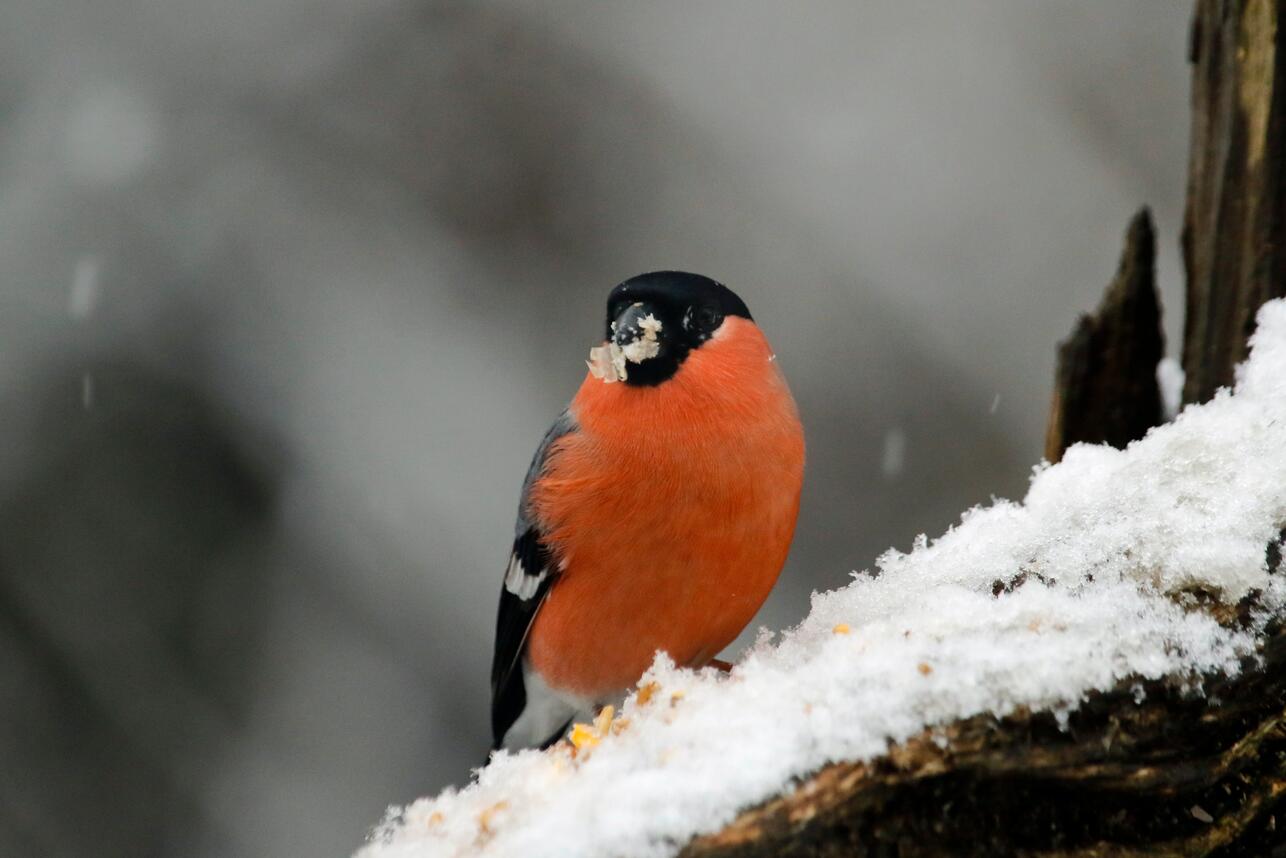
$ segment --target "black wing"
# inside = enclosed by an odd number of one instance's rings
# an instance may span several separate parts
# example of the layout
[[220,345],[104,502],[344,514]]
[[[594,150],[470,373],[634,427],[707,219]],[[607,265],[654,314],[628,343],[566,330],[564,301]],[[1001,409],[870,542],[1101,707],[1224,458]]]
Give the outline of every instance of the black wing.
[[523,484],[513,547],[500,596],[493,661],[491,670],[493,747],[500,747],[506,733],[522,713],[527,701],[521,666],[521,657],[531,625],[556,575],[550,553],[528,508],[532,486],[543,470],[551,447],[555,441],[576,429],[575,419],[565,410],[549,429],[537,450]]

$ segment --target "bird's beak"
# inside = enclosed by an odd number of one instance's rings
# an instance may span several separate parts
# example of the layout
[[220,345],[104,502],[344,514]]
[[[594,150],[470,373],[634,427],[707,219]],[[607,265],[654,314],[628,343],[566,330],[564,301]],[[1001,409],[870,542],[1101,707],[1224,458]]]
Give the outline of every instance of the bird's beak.
[[587,363],[592,374],[606,382],[625,381],[629,376],[630,364],[640,364],[665,352],[671,336],[652,306],[644,302],[636,302],[620,312],[610,326],[609,339],[606,345],[592,349]]
[[636,302],[620,312],[612,324],[611,337],[614,344],[622,350],[629,362],[637,363],[658,355],[667,343],[669,336],[653,307],[645,302]]

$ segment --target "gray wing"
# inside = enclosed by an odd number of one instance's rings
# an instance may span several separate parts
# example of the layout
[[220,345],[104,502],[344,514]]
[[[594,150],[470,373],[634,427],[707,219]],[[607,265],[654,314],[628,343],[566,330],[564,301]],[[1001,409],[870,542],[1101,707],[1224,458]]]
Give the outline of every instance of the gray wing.
[[524,480],[515,529],[515,537],[500,596],[491,676],[492,702],[491,710],[494,747],[500,747],[505,734],[522,713],[528,702],[520,661],[530,628],[556,574],[549,551],[528,507],[532,487],[543,471],[550,450],[555,441],[577,429],[575,419],[565,410],[547,432],[537,450]]

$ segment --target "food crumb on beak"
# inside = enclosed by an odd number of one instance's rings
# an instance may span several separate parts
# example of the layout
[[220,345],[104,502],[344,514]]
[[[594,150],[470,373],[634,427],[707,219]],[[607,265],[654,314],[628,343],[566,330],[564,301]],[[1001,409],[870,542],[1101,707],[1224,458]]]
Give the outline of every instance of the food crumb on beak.
[[663,326],[662,322],[655,317],[654,314],[650,313],[638,322],[638,326],[648,341],[655,341]]
[[591,374],[606,383],[613,383],[624,378],[618,374],[613,350],[619,352],[619,347],[612,343],[591,348],[589,358],[586,363]]
[[650,313],[637,321],[639,333],[629,342],[622,346],[613,341],[592,348],[587,363],[590,373],[606,383],[627,380],[627,363],[639,363],[657,356],[660,352],[659,332],[663,329],[663,322]]
[[662,322],[650,313],[638,321],[639,334],[630,342],[621,347],[621,351],[625,359],[633,363],[640,363],[658,355],[660,351],[660,344],[657,337],[662,327]]

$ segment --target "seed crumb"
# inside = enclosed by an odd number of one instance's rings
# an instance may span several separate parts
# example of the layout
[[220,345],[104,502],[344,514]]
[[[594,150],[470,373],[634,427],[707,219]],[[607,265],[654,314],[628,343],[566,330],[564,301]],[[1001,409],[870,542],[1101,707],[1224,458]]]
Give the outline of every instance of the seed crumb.
[[495,816],[508,808],[508,801],[500,801],[483,810],[479,815],[478,820],[480,831],[483,834],[489,836],[493,834],[492,822]]

